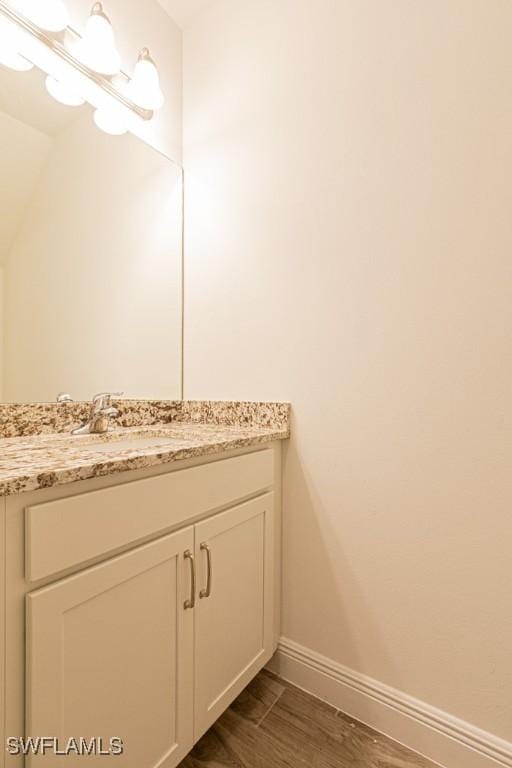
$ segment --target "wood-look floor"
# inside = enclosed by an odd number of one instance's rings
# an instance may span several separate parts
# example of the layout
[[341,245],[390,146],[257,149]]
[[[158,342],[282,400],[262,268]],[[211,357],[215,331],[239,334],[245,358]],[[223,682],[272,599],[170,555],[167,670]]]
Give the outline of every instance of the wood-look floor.
[[178,768],[437,768],[435,764],[278,678],[263,670],[198,743]]

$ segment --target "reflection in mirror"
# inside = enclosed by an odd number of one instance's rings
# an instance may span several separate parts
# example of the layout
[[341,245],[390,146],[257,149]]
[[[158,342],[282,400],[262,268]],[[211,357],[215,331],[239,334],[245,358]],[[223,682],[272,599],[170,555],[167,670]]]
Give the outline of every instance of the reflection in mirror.
[[89,106],[71,108],[55,103],[46,90],[42,73],[35,70],[23,74],[0,68],[0,402],[53,401],[59,391],[69,392],[75,400],[89,400],[97,391],[123,391],[127,398],[177,399],[181,397],[182,281],[182,169],[133,135],[113,137],[102,133],[94,124]]

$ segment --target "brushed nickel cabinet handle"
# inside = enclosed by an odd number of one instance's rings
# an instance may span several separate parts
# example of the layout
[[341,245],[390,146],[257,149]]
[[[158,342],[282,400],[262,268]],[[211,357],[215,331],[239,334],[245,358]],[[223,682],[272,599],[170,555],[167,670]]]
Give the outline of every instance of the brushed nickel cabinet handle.
[[206,589],[201,590],[199,596],[201,599],[210,597],[211,593],[212,583],[212,562],[211,549],[207,543],[201,543],[200,547],[201,551],[205,551],[207,556],[207,582]]
[[184,601],[184,610],[193,609],[195,605],[196,583],[195,566],[194,556],[190,550],[186,550],[184,553],[184,558],[189,560],[190,564],[191,574],[191,594],[190,598]]

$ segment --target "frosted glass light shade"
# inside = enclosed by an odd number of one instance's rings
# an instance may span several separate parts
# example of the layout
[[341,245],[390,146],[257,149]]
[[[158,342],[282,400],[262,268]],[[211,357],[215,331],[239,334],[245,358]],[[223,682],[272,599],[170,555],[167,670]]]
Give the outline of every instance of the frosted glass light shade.
[[63,0],[16,0],[15,4],[18,10],[27,18],[40,28],[47,31],[56,32],[60,31],[66,28],[69,22],[69,16]]
[[163,105],[165,100],[160,85],[158,72],[155,63],[151,57],[148,49],[144,48],[139,56],[134,72],[133,77],[126,88],[126,93],[133,102],[143,109],[152,110],[159,110]]
[[113,29],[109,19],[105,14],[101,3],[95,3],[92,9],[91,14],[86,24],[84,35],[73,47],[72,52],[76,58],[92,70],[100,74],[111,76],[116,74],[120,71],[121,63],[119,52],[117,51]]
[[58,102],[67,106],[80,106],[85,103],[85,99],[80,96],[73,88],[71,85],[62,80],[58,80],[52,76],[48,75],[46,79],[46,87],[51,96]]
[[111,135],[118,136],[122,135],[128,132],[128,120],[121,107],[114,104],[111,105],[102,107],[95,110],[94,115],[94,121],[97,127],[104,132]]
[[33,63],[23,56],[21,54],[23,39],[22,33],[18,27],[3,16],[0,16],[0,64],[17,71],[29,71],[34,67]]
[[0,64],[16,71],[22,72],[31,70],[34,65],[22,56],[14,51],[2,50],[0,53]]

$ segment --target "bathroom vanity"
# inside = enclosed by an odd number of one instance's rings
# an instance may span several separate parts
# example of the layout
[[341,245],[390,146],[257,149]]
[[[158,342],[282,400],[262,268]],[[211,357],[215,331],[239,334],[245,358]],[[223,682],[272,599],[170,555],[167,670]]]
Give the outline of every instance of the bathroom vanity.
[[[112,739],[118,740],[112,758],[119,768],[173,768],[274,653],[279,633],[281,494],[281,441],[289,436],[289,405],[278,403],[216,403],[183,401],[183,169],[133,130],[122,137],[100,132],[88,104],[74,110],[40,97],[46,78],[37,68],[21,77],[0,67],[0,150],[5,177],[0,244],[0,534],[0,768],[37,764],[105,766]],[[24,748],[16,739],[49,737],[47,755],[15,754]],[[69,739],[95,741],[92,755],[54,754],[68,749]],[[124,392],[126,399],[112,401],[106,390]],[[101,436],[87,433],[105,430],[111,421],[113,430]]]
[[[0,635],[0,697],[2,744],[8,737],[53,736],[65,747],[70,737],[100,737],[107,751],[112,737],[123,740],[124,752],[114,760],[122,768],[173,768],[270,658],[276,648],[279,632],[281,498],[281,440],[289,435],[287,421],[271,426],[173,423],[115,430],[104,437],[71,437],[67,434],[2,439],[4,463],[0,462],[0,549],[5,566],[0,573],[0,623],[7,630]],[[83,760],[91,767],[105,763],[105,756],[25,757],[2,753],[6,768],[25,764],[74,765]],[[13,460],[16,449],[23,451],[23,468]]]

